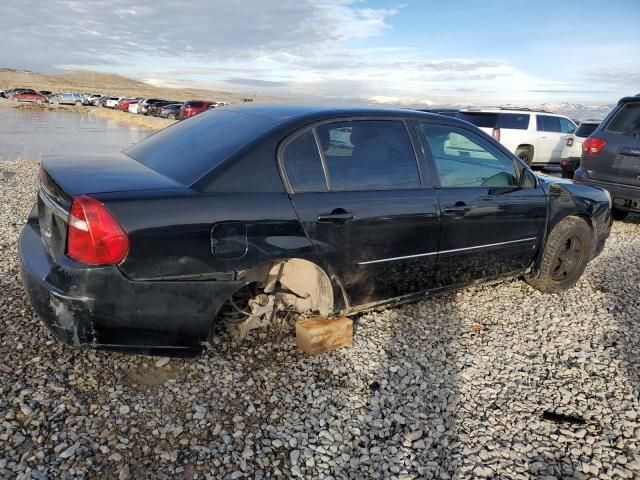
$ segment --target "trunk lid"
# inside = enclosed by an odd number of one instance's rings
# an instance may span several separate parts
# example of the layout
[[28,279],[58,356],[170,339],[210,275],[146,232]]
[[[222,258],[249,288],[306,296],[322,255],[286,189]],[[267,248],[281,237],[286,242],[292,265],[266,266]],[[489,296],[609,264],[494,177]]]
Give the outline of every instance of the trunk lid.
[[74,196],[114,192],[154,190],[181,189],[185,187],[179,183],[166,177],[123,154],[114,155],[74,155],[45,157],[42,162],[42,168],[39,179],[38,198],[37,202],[40,234],[46,250],[54,261],[65,254],[68,222],[68,217]]

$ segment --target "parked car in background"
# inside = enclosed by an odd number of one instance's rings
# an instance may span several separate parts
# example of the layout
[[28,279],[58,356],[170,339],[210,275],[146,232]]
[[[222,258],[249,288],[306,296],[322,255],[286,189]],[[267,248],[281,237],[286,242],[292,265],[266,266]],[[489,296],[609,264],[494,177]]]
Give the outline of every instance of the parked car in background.
[[184,103],[181,108],[179,118],[182,119],[190,117],[196,115],[205,111],[211,107],[214,103],[214,102],[195,100],[191,100]]
[[99,107],[105,107],[106,102],[112,97],[107,96],[103,96],[95,100],[95,105]]
[[183,104],[181,103],[175,103],[171,104],[165,105],[159,108],[157,114],[158,117],[170,119],[178,119],[180,114],[180,110]]
[[100,98],[102,98],[102,95],[98,94],[92,94],[88,96],[87,99],[90,105],[97,105]]
[[161,108],[167,105],[181,103],[179,104],[183,103],[176,100],[163,100],[154,103],[149,106],[147,114],[150,115],[154,116],[158,116],[159,112]]
[[568,117],[540,110],[502,108],[498,109],[463,109],[456,116],[475,125],[498,140],[529,166],[541,168],[553,166],[559,169],[563,147],[566,143],[566,137],[574,132],[576,128],[575,123]]
[[9,98],[11,95],[22,92],[34,92],[35,94],[35,90],[27,88],[13,88],[2,91],[2,97],[5,98]]
[[44,103],[48,101],[46,95],[33,91],[19,91],[11,94],[8,98],[9,100],[14,101],[27,102]]
[[83,94],[79,93],[60,93],[62,94],[57,94],[50,97],[50,102],[56,105],[61,104],[75,105],[78,106],[87,104],[86,98]]
[[574,182],[603,188],[609,191],[613,199],[613,219],[622,220],[631,212],[640,212],[640,95],[620,99],[617,105],[600,124],[596,129],[582,144],[582,153],[580,166],[574,174]]
[[162,99],[152,98],[146,98],[141,101],[138,108],[138,113],[140,114],[147,115],[149,107],[154,104],[154,103],[163,101]]
[[104,107],[115,109],[120,101],[121,99],[122,101],[123,97],[108,97],[104,104]]
[[199,352],[217,324],[251,318],[263,323],[280,313],[353,314],[372,307],[410,301],[486,280],[521,277],[543,293],[558,293],[575,285],[589,261],[601,252],[611,228],[610,198],[606,191],[547,176],[538,177],[505,147],[465,121],[408,110],[319,108],[290,105],[245,105],[212,110],[158,132],[120,154],[44,157],[39,178],[39,199],[20,235],[21,274],[32,306],[58,338],[73,345],[147,352],[165,349]]
[[568,137],[561,156],[562,178],[572,178],[575,171],[579,166],[582,153],[582,146],[584,139],[588,137],[596,129],[600,122],[599,120],[587,120],[580,123],[574,134]]
[[138,98],[122,98],[118,103],[116,107],[118,110],[123,111],[128,111],[129,106],[133,104],[138,103],[142,99]]

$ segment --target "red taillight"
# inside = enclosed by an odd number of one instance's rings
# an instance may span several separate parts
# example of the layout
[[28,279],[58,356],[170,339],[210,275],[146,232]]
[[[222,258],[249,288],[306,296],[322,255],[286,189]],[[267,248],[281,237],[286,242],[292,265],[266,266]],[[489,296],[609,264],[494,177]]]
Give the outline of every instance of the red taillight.
[[70,257],[80,262],[91,265],[102,265],[115,264],[121,262],[127,254],[129,247],[128,237],[105,206],[97,200],[89,196],[83,196],[74,197],[68,220],[67,253]]
[[592,155],[599,155],[602,150],[606,144],[606,140],[598,137],[588,137],[582,145],[582,150],[583,154]]
[[572,147],[574,142],[574,138],[573,137],[569,137],[567,140],[566,145],[568,147]]
[[492,136],[495,140],[500,141],[500,129],[498,128],[493,128],[492,132]]

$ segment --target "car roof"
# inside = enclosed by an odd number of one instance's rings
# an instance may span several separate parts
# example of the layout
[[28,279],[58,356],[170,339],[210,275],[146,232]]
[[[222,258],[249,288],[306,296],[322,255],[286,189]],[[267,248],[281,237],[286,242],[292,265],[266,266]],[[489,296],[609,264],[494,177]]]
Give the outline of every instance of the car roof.
[[391,116],[406,117],[406,116],[443,119],[440,115],[407,109],[391,108],[367,107],[356,106],[352,107],[338,106],[326,106],[291,104],[252,104],[238,104],[219,107],[216,110],[232,111],[266,118],[278,123],[309,119],[313,120],[326,118],[368,116],[372,115],[379,116]]

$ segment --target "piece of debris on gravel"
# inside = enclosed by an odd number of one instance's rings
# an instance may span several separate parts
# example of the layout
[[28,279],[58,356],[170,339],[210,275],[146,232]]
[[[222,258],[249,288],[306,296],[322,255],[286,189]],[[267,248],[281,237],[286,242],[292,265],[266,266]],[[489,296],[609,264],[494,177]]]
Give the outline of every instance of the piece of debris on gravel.
[[636,478],[640,477],[640,217],[634,216],[615,224],[603,254],[590,264],[578,286],[560,296],[542,295],[521,281],[471,288],[440,298],[359,316],[352,347],[313,357],[297,351],[292,325],[254,331],[241,342],[220,335],[200,359],[166,359],[74,349],[57,342],[31,311],[20,284],[16,245],[19,231],[34,202],[37,164],[25,160],[0,164],[0,478],[208,478],[480,478]]

